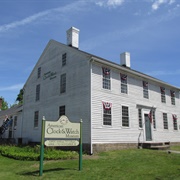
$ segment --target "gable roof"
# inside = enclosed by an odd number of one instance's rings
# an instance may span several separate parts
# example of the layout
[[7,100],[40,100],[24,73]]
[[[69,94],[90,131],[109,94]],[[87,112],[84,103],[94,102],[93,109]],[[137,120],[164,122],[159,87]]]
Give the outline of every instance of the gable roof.
[[0,111],[0,122],[2,119],[3,121],[6,115],[10,116],[17,115],[17,113],[21,112],[23,107],[23,105],[15,105],[10,108],[9,109]]
[[147,80],[155,82],[163,86],[167,86],[172,89],[177,89],[175,90],[180,91],[180,87],[177,87],[167,83],[161,80],[148,75],[132,69],[113,62],[109,60],[103,58],[89,53],[78,49],[67,45],[59,42],[55,40],[51,39],[46,46],[39,59],[34,67],[34,68],[26,82],[24,86],[25,86],[27,82],[34,70],[39,61],[46,52],[50,45],[51,46],[53,44],[59,45],[72,51],[77,51],[82,54],[83,54],[88,57],[89,60],[92,61],[98,62],[102,64],[106,65],[110,67],[112,67],[133,75]]

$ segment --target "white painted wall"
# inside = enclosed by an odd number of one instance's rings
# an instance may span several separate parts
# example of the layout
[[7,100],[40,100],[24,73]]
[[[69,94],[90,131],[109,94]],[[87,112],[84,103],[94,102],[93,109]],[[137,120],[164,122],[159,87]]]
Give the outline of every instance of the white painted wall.
[[[81,118],[83,121],[83,142],[90,142],[89,132],[90,130],[90,93],[90,78],[89,57],[73,48],[63,45],[55,41],[51,41],[40,58],[28,80],[25,86],[24,111],[23,112],[24,121],[23,128],[23,137],[27,137],[31,141],[36,142],[40,141],[41,125],[41,120],[44,115],[47,120],[57,120],[59,115],[59,106],[66,105],[66,115],[70,121],[75,122],[80,122]],[[66,93],[60,94],[60,77],[62,73],[66,73]],[[35,92],[37,84],[41,84],[41,90],[40,101],[36,102],[35,99]],[[56,72],[56,78],[52,79],[43,79],[43,74],[49,71]],[[38,128],[34,129],[34,112],[39,110],[39,124]],[[62,68],[62,54],[67,52],[67,64]],[[42,77],[39,79],[37,79],[37,69],[41,66]]]
[[[172,113],[180,117],[180,113],[178,107],[180,105],[177,92],[176,99],[176,105],[171,105],[170,87],[166,87],[166,104],[162,103],[161,102],[160,86],[163,86],[155,82],[149,81],[146,79],[149,83],[149,99],[143,98],[143,91],[142,82],[143,78],[139,77],[136,77],[131,74],[127,73],[128,77],[128,94],[121,94],[120,77],[120,73],[125,73],[121,71],[113,68],[111,68],[111,90],[107,90],[102,88],[102,67],[106,66],[94,62],[92,65],[92,75],[91,80],[92,88],[92,108],[91,112],[92,128],[92,144],[101,143],[120,143],[129,142],[138,143],[138,137],[141,131],[140,142],[145,141],[145,136],[144,129],[139,129],[138,112],[137,105],[142,105],[145,107],[142,109],[143,113],[143,122],[144,120],[144,113],[149,112],[151,107],[154,106],[156,107],[156,124],[157,128],[152,130],[153,141],[164,141],[179,142],[180,131],[174,131],[173,126]],[[103,126],[103,108],[102,101],[106,101],[112,103],[112,126]],[[122,105],[129,106],[129,111],[130,125],[128,128],[122,127],[121,118],[122,120],[121,107]],[[169,130],[163,130],[163,124],[162,113],[164,112],[168,114]],[[179,118],[178,120],[178,125],[180,125]]]

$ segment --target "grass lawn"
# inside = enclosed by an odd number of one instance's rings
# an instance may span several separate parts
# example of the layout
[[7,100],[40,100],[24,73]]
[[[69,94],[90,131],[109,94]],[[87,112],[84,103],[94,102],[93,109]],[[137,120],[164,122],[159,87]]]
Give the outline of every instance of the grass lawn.
[[43,179],[74,180],[78,179],[85,180],[105,180],[109,180],[113,179],[118,180],[155,180],[180,180],[180,154],[173,153],[169,154],[164,151],[149,150],[141,149],[132,149],[130,150],[125,150],[105,152],[96,155],[83,157],[83,166],[82,171],[78,171],[78,159],[70,160],[60,160],[44,161],[43,176],[39,176],[39,161],[21,161],[7,158],[7,157],[0,156],[0,180],[9,179],[7,180],[15,179],[19,180],[24,179],[28,180],[31,179]]

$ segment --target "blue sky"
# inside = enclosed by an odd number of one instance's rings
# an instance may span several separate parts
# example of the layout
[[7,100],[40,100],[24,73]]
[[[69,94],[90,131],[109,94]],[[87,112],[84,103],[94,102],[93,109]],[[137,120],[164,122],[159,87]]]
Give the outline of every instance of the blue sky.
[[0,69],[0,94],[10,105],[14,104],[20,89],[22,88],[44,49],[50,39],[56,40],[62,43],[66,44],[66,30],[73,26],[80,29],[80,49],[114,62],[120,63],[120,53],[127,51],[131,53],[131,68],[159,79],[175,86],[180,87],[180,4],[180,0],[0,0]]

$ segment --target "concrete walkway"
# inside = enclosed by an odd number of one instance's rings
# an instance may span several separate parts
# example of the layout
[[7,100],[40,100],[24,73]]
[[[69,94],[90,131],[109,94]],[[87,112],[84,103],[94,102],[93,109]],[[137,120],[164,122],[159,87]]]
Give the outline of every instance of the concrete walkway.
[[180,151],[170,150],[166,151],[170,154],[171,153],[175,153],[180,154]]

